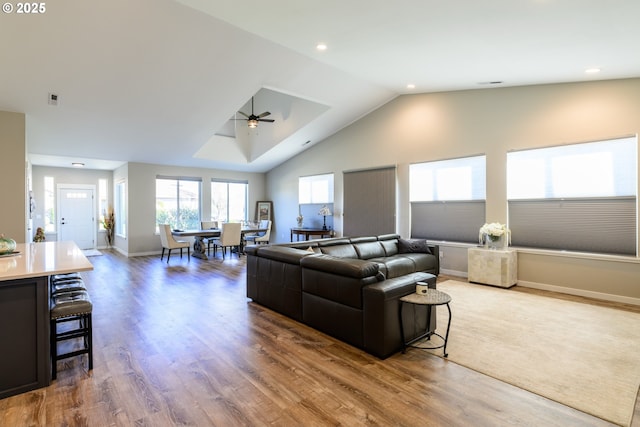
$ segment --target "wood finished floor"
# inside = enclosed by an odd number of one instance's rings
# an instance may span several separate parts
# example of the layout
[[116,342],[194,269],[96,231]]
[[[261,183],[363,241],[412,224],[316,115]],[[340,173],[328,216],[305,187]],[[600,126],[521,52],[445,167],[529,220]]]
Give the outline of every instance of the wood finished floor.
[[[154,256],[127,259],[112,251],[90,259],[96,270],[83,274],[94,303],[94,371],[87,372],[84,356],[59,363],[58,380],[46,388],[0,400],[0,426],[165,426],[182,425],[205,426],[323,426],[327,425],[442,426],[608,426],[606,422],[416,349],[381,360],[249,301],[245,295],[245,258],[207,261],[173,257],[169,265]],[[618,308],[640,312],[638,307],[622,305]],[[640,426],[637,405],[633,426]]]

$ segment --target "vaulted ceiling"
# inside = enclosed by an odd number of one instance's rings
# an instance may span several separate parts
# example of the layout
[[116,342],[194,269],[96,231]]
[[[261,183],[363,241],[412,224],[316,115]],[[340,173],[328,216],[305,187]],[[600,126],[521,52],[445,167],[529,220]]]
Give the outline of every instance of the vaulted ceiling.
[[[0,110],[27,113],[27,147],[33,163],[68,167],[72,161],[83,161],[88,167],[111,169],[126,161],[261,172],[267,171],[401,94],[633,77],[640,77],[640,25],[640,2],[592,0],[440,0],[366,1],[361,0],[313,2],[283,0],[230,2],[219,0],[113,0],[102,2],[58,0],[46,3],[45,13],[24,15],[14,12],[0,14]],[[254,96],[256,114],[268,110],[275,121],[250,130],[237,111],[249,113]],[[51,93],[58,95],[58,106],[47,103]],[[600,68],[600,73],[584,73],[587,68]],[[328,45],[325,51],[316,50],[318,42]]]

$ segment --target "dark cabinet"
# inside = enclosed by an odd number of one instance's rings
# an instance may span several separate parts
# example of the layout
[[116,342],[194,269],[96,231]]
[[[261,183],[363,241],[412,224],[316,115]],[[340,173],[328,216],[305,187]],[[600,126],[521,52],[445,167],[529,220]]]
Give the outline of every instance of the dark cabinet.
[[47,277],[32,278],[0,281],[0,399],[49,385],[50,381],[49,320],[49,306],[48,283]]

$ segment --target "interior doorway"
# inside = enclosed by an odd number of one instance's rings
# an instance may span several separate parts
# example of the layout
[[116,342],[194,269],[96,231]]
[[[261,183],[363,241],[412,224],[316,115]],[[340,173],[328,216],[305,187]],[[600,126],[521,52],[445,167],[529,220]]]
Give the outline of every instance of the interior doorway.
[[57,188],[58,212],[58,241],[74,241],[80,249],[94,249],[96,240],[97,228],[95,222],[95,204],[94,200],[95,186],[85,185],[59,184]]

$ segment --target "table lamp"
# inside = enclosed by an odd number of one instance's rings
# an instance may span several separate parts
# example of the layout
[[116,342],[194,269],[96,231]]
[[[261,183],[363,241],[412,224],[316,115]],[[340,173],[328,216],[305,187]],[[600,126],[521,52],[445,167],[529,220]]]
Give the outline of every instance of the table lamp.
[[327,230],[326,221],[326,216],[331,216],[332,214],[328,207],[325,204],[318,213],[318,215],[322,215],[323,217],[323,230]]

